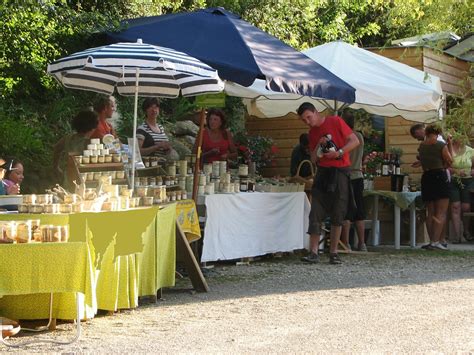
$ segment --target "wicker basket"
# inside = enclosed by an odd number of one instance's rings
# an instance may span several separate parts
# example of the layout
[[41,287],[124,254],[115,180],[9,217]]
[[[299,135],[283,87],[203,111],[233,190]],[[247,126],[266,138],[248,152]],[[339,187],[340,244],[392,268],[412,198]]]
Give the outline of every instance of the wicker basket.
[[[304,184],[305,188],[303,189],[307,190],[311,190],[312,185],[315,174],[315,170],[313,165],[310,160],[304,160],[302,161],[301,161],[297,168],[296,175],[289,178],[288,181],[294,183]],[[300,170],[303,164],[306,164],[304,163],[310,164],[311,170],[311,176],[306,178],[299,175],[300,174]]]

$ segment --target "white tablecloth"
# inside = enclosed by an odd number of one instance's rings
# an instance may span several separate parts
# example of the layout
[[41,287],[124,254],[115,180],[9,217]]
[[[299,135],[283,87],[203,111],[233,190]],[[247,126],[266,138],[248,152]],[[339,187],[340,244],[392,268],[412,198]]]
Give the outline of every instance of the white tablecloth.
[[269,253],[281,252],[304,248],[307,243],[308,216],[310,209],[310,204],[304,192],[294,193],[256,193],[218,194],[206,196],[205,201],[207,216],[204,234],[203,249],[201,261],[207,261],[226,260],[257,256]]

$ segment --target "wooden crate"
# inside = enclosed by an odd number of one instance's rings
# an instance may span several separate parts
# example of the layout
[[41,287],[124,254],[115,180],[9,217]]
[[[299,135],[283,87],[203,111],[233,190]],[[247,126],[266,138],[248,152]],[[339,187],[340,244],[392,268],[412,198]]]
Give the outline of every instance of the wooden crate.
[[374,176],[373,187],[374,190],[378,190],[391,191],[391,176],[376,176],[375,178]]

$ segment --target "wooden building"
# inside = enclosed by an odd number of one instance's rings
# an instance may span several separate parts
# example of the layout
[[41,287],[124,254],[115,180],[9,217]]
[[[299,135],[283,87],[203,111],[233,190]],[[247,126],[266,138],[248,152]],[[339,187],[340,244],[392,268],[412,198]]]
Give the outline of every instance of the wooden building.
[[288,114],[288,116],[276,118],[260,118],[253,116],[247,117],[246,122],[246,129],[250,135],[258,135],[272,137],[275,143],[278,148],[278,152],[273,162],[273,166],[265,168],[263,172],[264,176],[290,176],[290,164],[291,154],[294,147],[299,141],[299,136],[308,131],[308,127],[300,120],[296,114]]
[[[446,97],[445,103],[447,111],[451,102],[471,91],[470,76],[470,63],[447,54],[439,52],[427,47],[389,47],[387,48],[374,48],[368,49],[376,53],[434,75],[440,77],[443,92]],[[294,146],[298,143],[298,139],[301,133],[307,132],[307,126],[301,122],[294,113],[280,118],[268,118],[247,117],[246,126],[249,135],[258,135],[268,136],[273,138],[279,150],[274,166],[266,168],[263,172],[265,176],[272,176],[276,175],[285,176],[289,175],[291,153]],[[420,177],[421,170],[411,168],[410,164],[415,160],[417,148],[419,143],[410,136],[409,131],[410,127],[414,122],[406,120],[401,117],[394,117],[385,120],[385,145],[387,150],[391,147],[398,147],[403,149],[404,154],[402,158],[402,171],[410,173],[415,179]]]
[[[462,97],[471,90],[470,77],[470,63],[441,52],[437,52],[430,48],[426,47],[390,47],[392,48],[374,49],[369,49],[376,53],[439,77],[445,98],[444,109],[447,113],[456,99]],[[410,165],[416,158],[417,150],[419,143],[410,136],[409,129],[415,122],[406,120],[401,117],[396,117],[385,120],[385,147],[398,147],[403,149],[404,154],[402,158],[403,163],[402,170],[413,175],[415,179],[421,177],[421,168],[413,169]]]

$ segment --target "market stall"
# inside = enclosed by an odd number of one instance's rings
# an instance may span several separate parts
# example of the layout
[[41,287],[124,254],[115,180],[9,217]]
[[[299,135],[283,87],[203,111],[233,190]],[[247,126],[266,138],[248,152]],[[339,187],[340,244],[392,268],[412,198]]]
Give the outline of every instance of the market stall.
[[[88,246],[96,278],[94,293],[98,303],[92,307],[84,307],[81,317],[92,318],[98,308],[112,311],[122,308],[133,308],[138,306],[138,296],[155,295],[158,288],[174,286],[175,254],[175,220],[176,208],[173,204],[164,208],[154,207],[123,211],[74,213],[63,215],[54,215],[42,214],[36,215],[24,214],[0,216],[1,221],[16,221],[39,220],[40,225],[50,225],[67,226],[70,234],[69,242],[83,242]],[[12,298],[4,297],[0,300],[1,313],[18,319],[47,318],[47,308],[38,306],[32,307],[27,306],[34,297],[25,295],[24,299],[16,297]],[[74,299],[65,296],[57,299],[53,314],[54,318],[69,319],[75,318]],[[11,246],[9,245],[0,245],[0,250]],[[17,244],[20,248],[31,244],[27,244]],[[4,295],[3,290],[0,289],[0,294]]]

